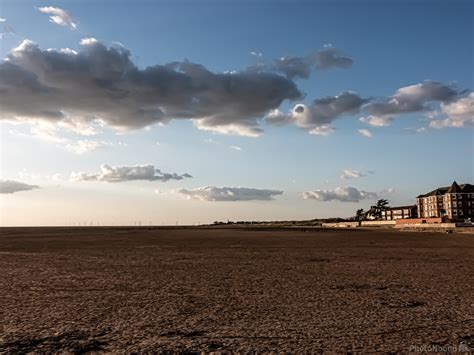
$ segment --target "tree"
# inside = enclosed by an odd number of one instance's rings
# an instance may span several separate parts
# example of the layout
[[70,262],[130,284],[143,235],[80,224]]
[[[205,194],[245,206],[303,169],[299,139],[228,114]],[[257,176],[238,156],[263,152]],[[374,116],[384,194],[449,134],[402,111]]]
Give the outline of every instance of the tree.
[[389,208],[389,204],[388,200],[384,199],[379,199],[376,204],[376,205],[370,207],[374,210],[374,216],[378,219],[380,219],[382,216],[382,212],[388,209]]
[[446,216],[447,213],[445,209],[441,209],[440,212],[440,217],[442,217],[442,218]]
[[361,226],[361,221],[364,219],[365,213],[363,209],[359,209],[356,211],[356,215],[355,217],[358,222],[359,222],[359,226]]
[[356,219],[359,220],[363,219],[365,213],[363,209],[358,209],[356,212]]

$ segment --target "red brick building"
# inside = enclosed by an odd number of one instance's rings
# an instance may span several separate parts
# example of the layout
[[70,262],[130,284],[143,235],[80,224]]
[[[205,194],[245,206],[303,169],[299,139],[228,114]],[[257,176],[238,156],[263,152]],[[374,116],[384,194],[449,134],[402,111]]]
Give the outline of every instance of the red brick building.
[[452,220],[461,220],[474,217],[474,185],[468,184],[458,185],[455,180],[451,186],[443,187],[438,188],[426,194],[417,197],[417,209],[418,217],[422,218],[437,217],[447,217]]

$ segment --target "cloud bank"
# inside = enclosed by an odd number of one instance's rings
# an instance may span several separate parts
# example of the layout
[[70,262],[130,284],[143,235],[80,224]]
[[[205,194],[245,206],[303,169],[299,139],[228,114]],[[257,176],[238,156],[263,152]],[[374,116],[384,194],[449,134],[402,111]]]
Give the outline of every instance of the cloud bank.
[[276,108],[285,100],[296,100],[302,98],[302,94],[293,81],[276,73],[243,71],[234,73],[215,73],[198,64],[187,61],[156,65],[140,69],[132,62],[130,52],[122,46],[107,47],[95,39],[90,38],[81,41],[81,50],[77,52],[70,49],[56,50],[52,49],[44,50],[32,41],[26,40],[12,50],[5,60],[0,63],[0,119],[32,122],[43,121],[55,123],[76,122],[84,125],[98,120],[117,129],[136,129],[158,123],[165,124],[174,119],[192,119],[198,128],[222,133],[258,136],[262,132],[258,122],[268,111]]
[[90,173],[80,172],[71,174],[71,180],[76,181],[97,181],[113,183],[129,181],[143,180],[148,181],[157,181],[166,182],[170,180],[181,180],[185,178],[191,178],[192,176],[186,173],[180,175],[176,173],[165,173],[151,165],[121,166],[111,166],[104,164],[100,166],[100,173]]
[[[362,111],[366,116],[358,118],[360,121],[374,127],[386,127],[391,125],[396,117],[405,114],[420,112],[432,112],[434,109],[433,105],[438,105],[447,118],[430,121],[430,126],[435,128],[471,126],[474,121],[473,114],[474,96],[472,92],[464,98],[465,91],[459,91],[453,86],[434,81],[425,81],[425,82],[400,88],[390,97],[377,99],[371,98],[364,98],[352,91],[347,91],[335,96],[329,96],[313,100],[311,104],[296,104],[288,114],[276,109],[268,112],[264,119],[266,123],[275,126],[280,126],[292,123],[312,134],[321,135],[327,135],[334,130],[332,123],[339,117],[352,116]],[[360,129],[359,133],[368,138],[372,137],[372,133],[366,129]]]
[[31,185],[11,180],[0,180],[0,194],[10,194],[22,191],[27,191],[40,188],[36,185]]
[[370,125],[379,127],[388,126],[393,122],[394,118],[400,115],[431,110],[430,109],[429,103],[440,103],[443,105],[448,104],[458,98],[461,93],[453,86],[434,81],[425,81],[425,82],[399,88],[392,96],[372,101],[362,108],[370,115],[360,118],[361,121]]
[[221,187],[210,186],[206,187],[202,187],[191,190],[181,189],[177,192],[190,199],[205,201],[248,201],[255,200],[266,201],[273,200],[275,196],[283,194],[283,191],[276,190],[235,187]]
[[473,126],[474,124],[474,92],[471,92],[467,97],[461,98],[455,101],[442,105],[442,109],[443,113],[448,117],[441,120],[432,120],[430,123],[430,127],[434,128],[439,129],[447,127],[454,127],[458,128],[462,127]]
[[308,191],[302,193],[303,199],[310,199],[320,201],[329,201],[352,202],[358,202],[362,200],[369,199],[374,199],[378,198],[378,194],[374,192],[370,192],[359,190],[354,187],[337,187],[333,189]]
[[[377,127],[389,126],[398,115],[431,110],[433,104],[439,104],[448,118],[432,123],[435,128],[466,126],[472,122],[472,115],[467,111],[473,96],[461,98],[461,93],[454,86],[430,81],[400,88],[390,97],[377,99],[365,98],[352,91],[346,91],[334,96],[318,98],[309,103],[297,103],[289,113],[280,112],[279,107],[285,101],[301,101],[304,97],[293,79],[309,77],[312,70],[351,67],[353,60],[331,46],[304,57],[282,57],[268,64],[263,62],[241,71],[225,72],[213,72],[202,65],[186,61],[174,62],[139,68],[131,61],[132,54],[122,45],[107,46],[93,38],[84,38],[78,51],[71,49],[43,49],[33,42],[25,40],[10,52],[0,64],[0,120],[7,120],[34,123],[46,123],[86,135],[94,131],[93,126],[107,126],[120,130],[133,130],[156,124],[166,124],[173,120],[191,120],[198,129],[217,133],[256,137],[263,133],[262,122],[276,126],[293,124],[314,135],[327,135],[334,131],[332,123],[337,119],[363,112],[362,122]],[[40,8],[51,15],[54,8]]]

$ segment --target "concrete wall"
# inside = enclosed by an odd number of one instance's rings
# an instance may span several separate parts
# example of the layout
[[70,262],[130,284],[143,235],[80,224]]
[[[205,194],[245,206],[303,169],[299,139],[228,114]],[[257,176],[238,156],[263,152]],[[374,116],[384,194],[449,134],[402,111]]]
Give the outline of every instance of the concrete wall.
[[[348,228],[354,228],[359,226],[359,222],[339,222],[335,223],[322,223],[322,226],[325,227]],[[362,227],[366,227],[371,226],[371,227],[378,226],[393,226],[397,223],[396,222],[395,220],[391,221],[387,221],[383,220],[384,221],[362,221],[361,224]]]
[[379,221],[362,221],[362,226],[393,226],[396,224],[396,220],[383,220]]
[[410,223],[408,224],[398,224],[394,227],[399,228],[416,228],[421,229],[425,228],[440,229],[447,229],[456,228],[456,223]]
[[353,228],[358,227],[358,222],[339,222],[335,223],[322,223],[322,227],[326,227],[341,228]]
[[[400,223],[404,220],[390,221],[362,221],[361,226],[364,227],[393,227],[401,229],[404,228],[415,228],[421,229],[425,228],[436,229],[451,229],[455,228],[460,224],[452,223],[420,223],[421,219],[413,219],[408,223]],[[357,222],[338,222],[336,223],[322,223],[322,227],[339,228],[357,228],[360,224]]]

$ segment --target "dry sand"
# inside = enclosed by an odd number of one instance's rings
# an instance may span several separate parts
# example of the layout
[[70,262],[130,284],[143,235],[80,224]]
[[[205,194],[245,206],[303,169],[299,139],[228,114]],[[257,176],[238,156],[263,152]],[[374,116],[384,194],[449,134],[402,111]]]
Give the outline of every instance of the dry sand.
[[122,352],[232,351],[255,352],[282,351],[293,352],[348,351],[365,353],[375,351],[406,352],[425,348],[452,350],[458,345],[474,347],[474,235],[382,230],[316,230],[307,232],[286,230],[148,228],[2,228],[0,235],[0,352],[85,352],[89,351]]

